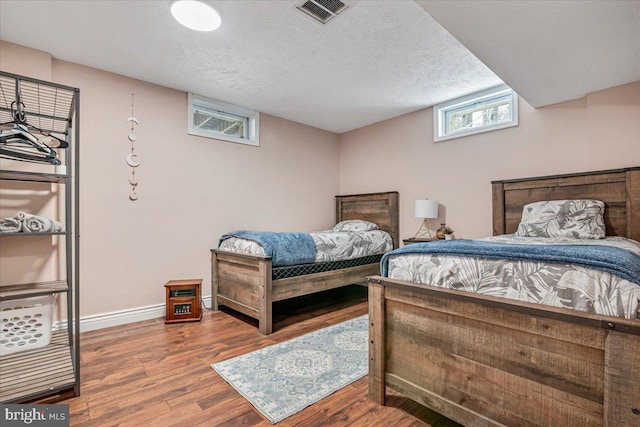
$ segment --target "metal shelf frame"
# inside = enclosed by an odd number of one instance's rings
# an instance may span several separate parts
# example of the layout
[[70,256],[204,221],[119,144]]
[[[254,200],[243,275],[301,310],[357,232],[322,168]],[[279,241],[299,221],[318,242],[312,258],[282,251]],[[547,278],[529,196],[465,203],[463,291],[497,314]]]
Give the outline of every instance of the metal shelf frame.
[[[19,237],[32,236],[46,236],[61,235],[65,235],[68,233],[64,231],[58,231],[60,232],[55,231],[57,232],[6,232],[2,233],[1,237],[15,236]],[[0,285],[0,289],[2,288]]]
[[0,180],[28,182],[55,183],[63,184],[68,182],[69,176],[65,175],[49,173],[22,171],[18,171],[0,170]]
[[27,117],[27,124],[35,127],[45,132],[50,132],[68,135],[71,131],[71,125],[73,121],[73,115],[78,112],[74,107],[76,94],[80,91],[76,88],[52,83],[41,80],[4,72],[0,72],[0,123],[12,122],[11,111],[11,103],[17,100],[16,83],[20,86],[20,99],[24,104]]
[[67,292],[69,288],[68,282],[63,280],[54,281],[22,284],[5,286],[0,287],[0,301],[4,301],[14,299],[52,294],[55,293]]
[[47,282],[0,286],[0,301],[57,293],[66,294],[66,298],[58,299],[66,302],[67,321],[65,330],[53,331],[51,344],[41,348],[0,356],[0,403],[24,402],[72,391],[76,396],[80,396],[80,346],[79,251],[80,247],[79,224],[79,172],[80,110],[79,89],[41,80],[0,71],[0,124],[10,123],[13,119],[11,115],[11,104],[18,99],[22,101],[28,124],[46,133],[62,134],[70,147],[64,149],[65,174],[4,170],[0,170],[0,180],[59,184],[64,186],[65,227],[63,232],[25,233],[0,233],[0,237],[64,236],[66,279]]

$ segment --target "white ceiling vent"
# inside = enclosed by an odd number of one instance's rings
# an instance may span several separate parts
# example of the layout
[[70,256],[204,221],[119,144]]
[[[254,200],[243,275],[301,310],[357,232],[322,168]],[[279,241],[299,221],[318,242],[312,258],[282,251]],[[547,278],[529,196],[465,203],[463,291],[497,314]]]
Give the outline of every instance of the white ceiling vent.
[[308,0],[301,3],[296,6],[297,9],[321,23],[325,24],[332,19],[349,8],[349,5],[342,1],[338,0]]

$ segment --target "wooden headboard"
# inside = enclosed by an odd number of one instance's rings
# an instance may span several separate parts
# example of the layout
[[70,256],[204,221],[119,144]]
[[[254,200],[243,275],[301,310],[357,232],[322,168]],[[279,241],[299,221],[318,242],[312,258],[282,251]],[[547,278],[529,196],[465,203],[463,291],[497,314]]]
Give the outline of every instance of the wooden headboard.
[[394,249],[399,247],[399,196],[397,191],[389,192],[349,195],[342,195],[336,196],[336,222],[347,220],[359,219],[369,221],[377,224],[381,230],[387,231],[393,238]]
[[529,203],[546,200],[583,199],[595,199],[605,202],[605,215],[606,235],[627,237],[640,242],[640,167],[620,169],[519,179],[492,181],[493,203],[493,235],[515,233],[521,218],[523,206]]

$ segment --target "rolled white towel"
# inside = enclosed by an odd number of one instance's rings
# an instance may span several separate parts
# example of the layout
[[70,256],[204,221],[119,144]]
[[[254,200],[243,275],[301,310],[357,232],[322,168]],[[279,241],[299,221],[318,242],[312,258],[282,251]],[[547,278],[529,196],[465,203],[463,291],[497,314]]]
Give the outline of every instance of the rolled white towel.
[[14,218],[8,217],[10,218],[4,218],[0,219],[0,232],[3,233],[20,232],[22,228],[22,224],[20,220],[17,220],[14,216]]
[[21,220],[23,232],[55,232],[62,231],[62,224],[59,222],[48,218],[30,214],[23,212],[18,212],[13,218]]
[[25,212],[19,211],[14,215],[14,219],[18,220],[18,221],[22,222],[26,217],[32,215]]

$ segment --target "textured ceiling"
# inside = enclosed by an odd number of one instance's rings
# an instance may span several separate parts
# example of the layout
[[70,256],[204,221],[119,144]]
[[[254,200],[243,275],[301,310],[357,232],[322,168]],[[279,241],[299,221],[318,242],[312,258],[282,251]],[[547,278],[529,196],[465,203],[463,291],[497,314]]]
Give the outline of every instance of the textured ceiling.
[[181,26],[169,15],[169,0],[18,1],[0,0],[0,39],[48,52],[54,57],[251,108],[302,123],[340,133],[438,103],[505,82],[535,107],[582,97],[589,92],[640,80],[640,1],[479,1],[347,0],[353,7],[323,26],[295,9],[299,1],[252,0],[234,1],[210,0],[222,12],[223,26],[213,33],[196,33]]
[[320,128],[340,133],[419,109],[458,96],[500,84],[501,80],[437,23],[413,1],[405,0],[352,2],[352,7],[324,26],[295,9],[297,1],[210,1],[221,11],[223,22],[221,29],[211,33],[197,33],[180,26],[169,14],[169,1],[11,1],[1,0],[0,5],[0,39],[48,52],[55,58],[85,65],[177,89],[196,93]]
[[495,1],[460,0],[456,1],[417,1],[421,6],[534,107],[542,106],[582,97],[588,93],[631,82],[640,81],[640,0],[592,1]]

